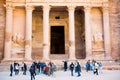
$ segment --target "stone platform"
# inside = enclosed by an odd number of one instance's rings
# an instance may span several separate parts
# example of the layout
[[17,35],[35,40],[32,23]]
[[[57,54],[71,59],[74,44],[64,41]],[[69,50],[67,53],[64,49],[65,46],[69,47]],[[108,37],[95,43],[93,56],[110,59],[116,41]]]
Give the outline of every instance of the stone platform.
[[[102,60],[104,61],[100,60],[97,60],[97,62],[101,62],[103,66],[103,69],[106,70],[120,70],[120,61],[112,61],[110,60],[106,61]],[[0,63],[0,72],[3,71],[9,71],[9,66],[11,62],[5,62],[3,63],[4,62]],[[63,60],[51,60],[55,65],[56,63],[57,69],[58,70],[64,69],[63,68]],[[85,63],[88,61],[86,60],[78,60],[81,65],[82,69],[85,70]],[[28,66],[29,67],[32,62],[33,61],[26,61],[26,62]],[[68,67],[70,63],[75,61],[68,61]],[[19,64],[22,64],[22,61],[18,61]],[[46,65],[48,62],[50,61],[46,61]],[[13,63],[13,62],[12,61],[12,63]]]

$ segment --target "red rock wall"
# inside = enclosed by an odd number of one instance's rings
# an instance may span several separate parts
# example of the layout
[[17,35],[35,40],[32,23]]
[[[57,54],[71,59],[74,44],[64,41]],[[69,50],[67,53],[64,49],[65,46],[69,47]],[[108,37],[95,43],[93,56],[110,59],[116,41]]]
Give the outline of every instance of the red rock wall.
[[5,1],[4,0],[0,0],[0,60],[4,59],[3,58],[3,54],[4,42],[4,36],[5,22],[5,7],[4,9],[3,5]]
[[111,41],[112,45],[111,43],[112,49],[112,58],[116,59],[120,59],[120,1],[118,0],[114,1],[116,0],[114,0],[110,2],[110,21],[111,35]]

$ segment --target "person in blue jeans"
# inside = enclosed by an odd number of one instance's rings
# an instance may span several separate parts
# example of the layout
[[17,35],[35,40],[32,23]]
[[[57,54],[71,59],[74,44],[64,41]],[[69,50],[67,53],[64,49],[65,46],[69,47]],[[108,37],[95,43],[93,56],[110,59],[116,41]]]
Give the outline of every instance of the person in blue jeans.
[[71,76],[74,76],[73,72],[74,70],[74,65],[72,61],[70,65]]

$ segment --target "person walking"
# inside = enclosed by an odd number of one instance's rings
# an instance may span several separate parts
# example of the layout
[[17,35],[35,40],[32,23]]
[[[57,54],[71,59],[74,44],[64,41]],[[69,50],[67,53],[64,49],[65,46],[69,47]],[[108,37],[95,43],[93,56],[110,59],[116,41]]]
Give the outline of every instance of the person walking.
[[12,76],[13,72],[13,66],[14,65],[10,64],[10,76]]
[[72,61],[70,65],[71,76],[74,76],[73,72],[74,70],[74,65]]

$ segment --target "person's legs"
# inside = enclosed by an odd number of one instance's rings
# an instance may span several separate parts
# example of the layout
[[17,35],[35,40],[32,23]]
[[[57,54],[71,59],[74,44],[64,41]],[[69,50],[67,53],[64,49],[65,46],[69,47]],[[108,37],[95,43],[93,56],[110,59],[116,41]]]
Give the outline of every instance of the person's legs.
[[66,68],[64,68],[64,71],[66,71]]
[[53,75],[53,69],[50,69],[50,75],[54,76]]
[[26,74],[26,69],[25,71],[25,76]]
[[96,75],[98,75],[98,69],[96,69]]
[[10,76],[12,76],[12,71],[10,71]]
[[71,76],[73,76],[73,70],[71,70]]
[[24,70],[23,73],[23,75],[26,75],[26,70]]
[[86,67],[86,72],[88,72],[88,67]]
[[78,77],[81,76],[80,73],[80,71],[78,71]]
[[93,74],[96,74],[96,69],[94,69],[93,72]]
[[17,75],[17,71],[15,70],[14,69],[15,75]]
[[101,66],[99,69],[100,74],[101,73],[103,73],[102,68]]
[[31,73],[31,80],[32,80],[32,76],[33,77]]
[[35,80],[35,75],[33,73],[33,77]]
[[25,75],[25,70],[23,70],[23,75]]

